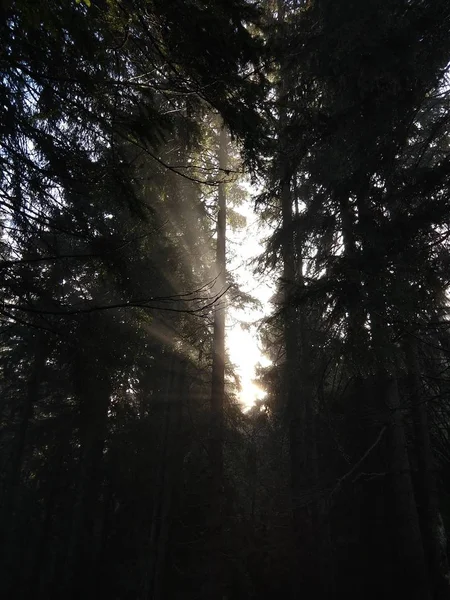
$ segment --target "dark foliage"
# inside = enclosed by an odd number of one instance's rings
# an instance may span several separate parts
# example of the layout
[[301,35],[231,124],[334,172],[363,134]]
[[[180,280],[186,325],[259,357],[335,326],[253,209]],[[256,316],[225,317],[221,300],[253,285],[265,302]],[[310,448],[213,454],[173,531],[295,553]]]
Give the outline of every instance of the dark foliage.
[[[446,531],[450,528],[449,357],[448,315],[450,191],[449,126],[450,5],[444,0],[266,2],[190,0],[70,0],[35,3],[9,0],[1,7],[0,160],[0,532],[1,536],[0,589],[5,598],[217,599],[378,598],[446,599],[450,597]],[[247,171],[262,187],[257,207],[273,232],[261,262],[279,284],[260,337],[273,364],[259,372],[268,396],[245,415],[236,403],[231,367],[222,360],[226,384],[210,392],[218,373],[213,321],[228,286],[238,299],[243,297],[215,263],[215,223],[237,170],[223,158],[220,125],[224,122]]]

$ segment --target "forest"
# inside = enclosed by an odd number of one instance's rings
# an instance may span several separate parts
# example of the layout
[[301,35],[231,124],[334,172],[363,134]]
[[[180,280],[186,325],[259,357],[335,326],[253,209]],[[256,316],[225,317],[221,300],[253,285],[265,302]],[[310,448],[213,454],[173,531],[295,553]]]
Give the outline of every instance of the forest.
[[[3,0],[0,15],[0,596],[12,600],[336,600],[450,600],[448,548],[450,521],[450,1],[439,0]],[[245,224],[238,206],[247,205],[265,230],[264,249],[250,268],[273,285],[273,298],[264,305],[255,341],[269,360],[257,368],[256,383],[265,393],[246,411],[241,407],[239,378],[227,347],[230,310],[250,311],[262,301],[242,287],[230,265],[229,233]]]

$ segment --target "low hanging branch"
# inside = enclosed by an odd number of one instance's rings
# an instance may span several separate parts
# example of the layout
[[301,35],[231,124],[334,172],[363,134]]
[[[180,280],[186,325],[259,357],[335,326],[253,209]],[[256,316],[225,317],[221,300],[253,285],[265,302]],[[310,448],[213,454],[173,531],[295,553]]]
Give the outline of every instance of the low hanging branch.
[[[174,312],[193,315],[203,317],[207,316],[210,308],[217,304],[220,299],[228,292],[230,285],[213,297],[188,297],[195,292],[190,293],[163,297],[153,297],[146,299],[132,299],[128,301],[99,305],[90,305],[78,308],[71,306],[61,305],[59,309],[49,309],[30,306],[29,305],[4,302],[0,308],[0,312],[11,311],[16,311],[43,315],[68,316],[122,308],[138,308],[156,311]],[[187,302],[201,302],[200,306],[192,308],[185,308],[174,306],[167,306],[167,304],[174,303],[186,303]],[[14,313],[9,312],[9,317],[14,318]]]

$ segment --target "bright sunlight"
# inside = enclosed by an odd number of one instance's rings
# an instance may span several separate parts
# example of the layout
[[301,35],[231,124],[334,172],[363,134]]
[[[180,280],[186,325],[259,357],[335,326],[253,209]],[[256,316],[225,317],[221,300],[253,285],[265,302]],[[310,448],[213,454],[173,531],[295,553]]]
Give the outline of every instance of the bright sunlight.
[[264,229],[258,223],[250,203],[239,207],[238,212],[247,218],[247,225],[245,229],[233,232],[228,231],[229,267],[242,290],[255,298],[261,303],[261,307],[244,310],[230,308],[227,319],[227,347],[230,358],[235,367],[241,383],[240,400],[244,411],[250,410],[256,401],[264,398],[265,392],[255,383],[256,371],[259,365],[264,366],[270,365],[270,360],[262,353],[258,339],[258,322],[269,313],[269,301],[274,292],[274,286],[265,278],[258,277],[253,274],[252,260],[258,256],[263,250]]

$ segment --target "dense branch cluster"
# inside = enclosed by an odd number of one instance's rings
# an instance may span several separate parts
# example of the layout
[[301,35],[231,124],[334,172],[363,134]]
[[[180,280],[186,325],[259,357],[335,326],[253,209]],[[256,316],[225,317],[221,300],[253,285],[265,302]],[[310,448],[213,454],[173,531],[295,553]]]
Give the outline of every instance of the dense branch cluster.
[[[5,598],[108,598],[122,600],[283,598],[444,600],[450,598],[447,533],[450,528],[450,339],[449,335],[450,197],[450,6],[447,0],[352,1],[138,0],[45,1],[10,0],[1,6],[0,168],[0,589]],[[224,350],[225,304],[249,301],[226,270],[226,205],[242,201],[242,176],[247,175],[259,189],[255,209],[271,233],[258,267],[277,284],[259,338],[272,364],[259,370],[259,382],[268,395],[244,415],[237,404],[234,372]]]

